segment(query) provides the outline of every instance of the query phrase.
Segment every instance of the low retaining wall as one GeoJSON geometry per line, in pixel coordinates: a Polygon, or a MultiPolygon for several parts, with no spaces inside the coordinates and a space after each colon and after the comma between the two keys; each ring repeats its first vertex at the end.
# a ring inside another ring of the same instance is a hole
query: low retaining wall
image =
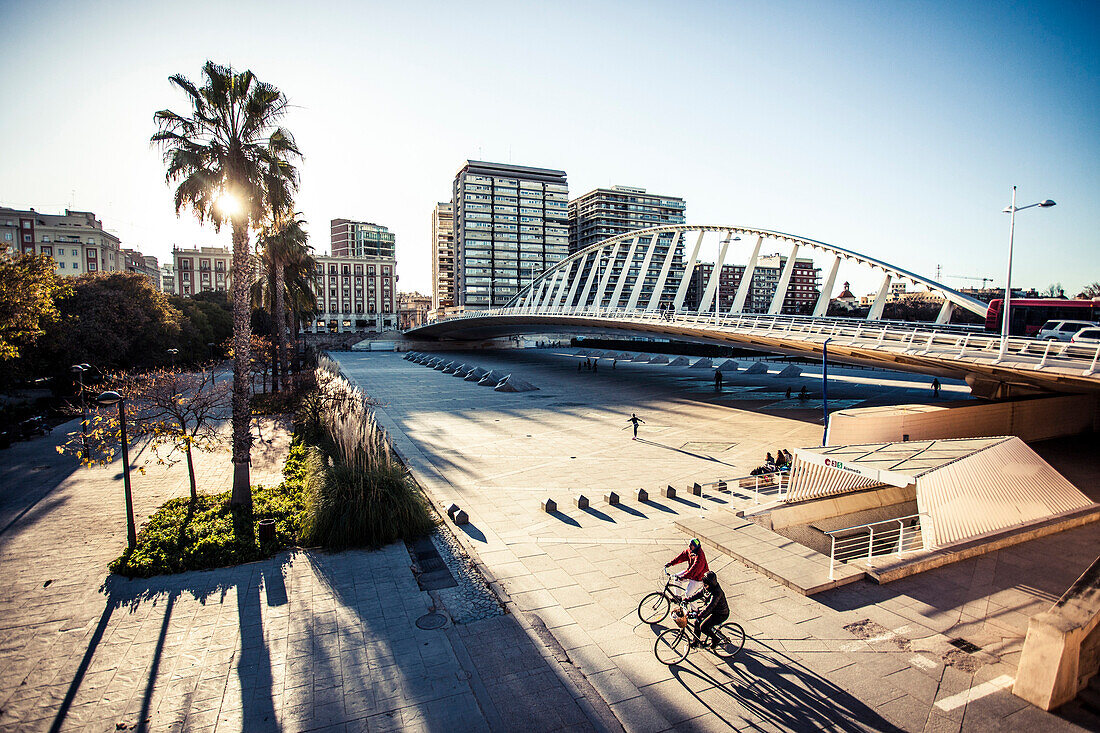
{"type": "Polygon", "coordinates": [[[1072,700],[1100,667],[1100,557],[1048,611],[1031,617],[1013,689],[1014,694],[1045,710],[1052,710],[1072,700]]]}
{"type": "Polygon", "coordinates": [[[1079,434],[1100,429],[1100,403],[1095,395],[1064,395],[1000,402],[957,402],[940,405],[911,405],[841,410],[830,414],[827,441],[829,446],[898,441],[1014,435],[1028,442],[1079,434]]]}

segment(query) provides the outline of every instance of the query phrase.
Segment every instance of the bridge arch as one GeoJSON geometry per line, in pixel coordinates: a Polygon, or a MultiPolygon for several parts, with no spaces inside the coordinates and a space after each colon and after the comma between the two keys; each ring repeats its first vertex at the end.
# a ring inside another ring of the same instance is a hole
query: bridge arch
{"type": "Polygon", "coordinates": [[[788,296],[798,254],[807,250],[834,256],[833,263],[828,267],[812,315],[825,316],[840,264],[848,260],[882,272],[883,278],[866,319],[881,320],[891,282],[908,281],[944,298],[936,323],[947,323],[957,307],[984,318],[988,305],[935,281],[873,257],[824,242],[779,231],[737,226],[668,225],[627,232],[609,238],[571,255],[549,268],[521,290],[505,307],[531,314],[569,313],[584,308],[654,311],[668,303],[681,313],[697,266],[704,237],[709,233],[725,234],[719,242],[718,257],[705,283],[695,281],[702,290],[695,312],[708,314],[716,306],[717,293],[729,245],[735,241],[756,240],[727,315],[744,314],[764,241],[781,242],[790,247],[766,312],[778,316],[788,296]]]}

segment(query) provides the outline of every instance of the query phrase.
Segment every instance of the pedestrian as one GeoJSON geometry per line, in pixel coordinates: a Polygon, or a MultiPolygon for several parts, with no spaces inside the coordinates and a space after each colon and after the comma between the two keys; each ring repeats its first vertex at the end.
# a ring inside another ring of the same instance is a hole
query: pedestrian
{"type": "Polygon", "coordinates": [[[715,389],[719,392],[721,391],[723,383],[723,376],[720,370],[716,370],[714,376],[715,389]]]}
{"type": "Polygon", "coordinates": [[[791,399],[791,388],[787,386],[785,397],[786,401],[791,399]]]}
{"type": "Polygon", "coordinates": [[[636,413],[632,413],[631,417],[626,421],[633,426],[633,435],[632,440],[636,440],[638,431],[639,424],[645,424],[645,421],[637,417],[636,413]]]}
{"type": "Polygon", "coordinates": [[[578,362],[578,372],[581,372],[583,367],[583,363],[582,362],[578,362]]]}
{"type": "Polygon", "coordinates": [[[617,359],[613,359],[612,367],[614,371],[616,369],[617,361],[617,359]]]}
{"type": "Polygon", "coordinates": [[[598,372],[598,360],[594,360],[592,366],[592,370],[594,373],[598,372]]]}
{"type": "Polygon", "coordinates": [[[941,387],[941,385],[937,377],[934,377],[933,381],[931,386],[934,393],[934,398],[938,398],[941,387]]]}
{"type": "Polygon", "coordinates": [[[802,386],[799,393],[798,398],[799,400],[804,401],[808,399],[808,394],[805,386],[802,386]]]}

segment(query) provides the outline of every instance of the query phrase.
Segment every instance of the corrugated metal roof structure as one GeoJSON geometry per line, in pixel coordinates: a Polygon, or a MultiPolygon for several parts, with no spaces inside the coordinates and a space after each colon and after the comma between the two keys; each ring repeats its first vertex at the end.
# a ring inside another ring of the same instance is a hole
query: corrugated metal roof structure
{"type": "Polygon", "coordinates": [[[1017,437],[934,440],[796,449],[786,502],[803,501],[879,486],[914,486],[926,550],[931,550],[1096,505],[1017,437]]]}

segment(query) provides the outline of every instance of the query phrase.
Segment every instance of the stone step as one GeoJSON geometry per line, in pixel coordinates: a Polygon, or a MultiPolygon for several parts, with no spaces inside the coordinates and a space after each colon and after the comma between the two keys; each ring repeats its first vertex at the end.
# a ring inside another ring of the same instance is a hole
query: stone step
{"type": "Polygon", "coordinates": [[[860,568],[837,563],[830,578],[830,558],[774,532],[728,512],[712,512],[709,518],[688,517],[675,522],[677,528],[688,534],[699,538],[702,543],[734,558],[765,576],[802,594],[807,596],[860,580],[865,574],[860,568]]]}

